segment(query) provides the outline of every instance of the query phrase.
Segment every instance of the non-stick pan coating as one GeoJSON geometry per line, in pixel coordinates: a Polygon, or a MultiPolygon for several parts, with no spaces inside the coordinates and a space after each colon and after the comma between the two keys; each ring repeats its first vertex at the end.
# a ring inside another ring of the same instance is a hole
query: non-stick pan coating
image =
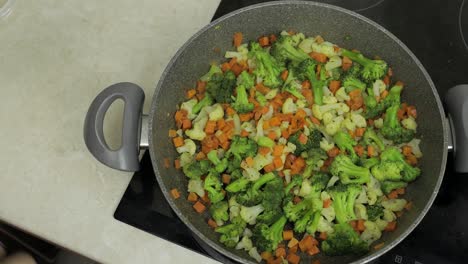
{"type": "MultiPolygon", "coordinates": [[[[234,32],[243,32],[245,40],[256,40],[259,36],[291,29],[297,32],[302,32],[309,36],[321,35],[324,39],[343,47],[360,50],[370,57],[378,55],[392,65],[395,78],[406,83],[403,100],[415,105],[418,111],[418,131],[422,139],[421,149],[424,155],[420,163],[423,173],[419,179],[408,187],[406,198],[413,203],[413,209],[400,218],[396,232],[384,234],[381,241],[385,241],[385,246],[381,249],[360,257],[328,257],[324,256],[302,257],[303,263],[310,263],[311,259],[320,259],[322,263],[366,262],[384,253],[404,238],[418,224],[429,208],[437,193],[442,179],[446,161],[447,131],[442,107],[434,86],[427,73],[408,48],[382,27],[355,13],[333,6],[310,2],[275,2],[248,7],[222,17],[201,30],[180,49],[165,70],[157,86],[150,114],[150,151],[156,177],[171,206],[184,223],[215,249],[233,259],[243,263],[254,262],[245,252],[226,248],[218,241],[218,235],[207,225],[208,213],[201,215],[193,211],[192,204],[186,201],[187,180],[183,173],[173,168],[166,169],[163,165],[163,158],[174,159],[178,156],[168,136],[168,130],[174,127],[173,115],[179,105],[185,98],[185,90],[195,87],[196,79],[207,71],[210,63],[222,61],[225,50],[232,50],[232,36],[234,32]],[[174,200],[167,192],[175,187],[183,193],[180,199],[174,200]]],[[[426,45],[422,39],[420,45],[426,45]]]]}

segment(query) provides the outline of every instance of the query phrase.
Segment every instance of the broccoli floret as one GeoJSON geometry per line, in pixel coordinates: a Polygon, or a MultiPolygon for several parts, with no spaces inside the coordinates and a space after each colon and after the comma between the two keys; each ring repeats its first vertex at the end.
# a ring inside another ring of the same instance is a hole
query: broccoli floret
{"type": "Polygon", "coordinates": [[[319,148],[312,148],[307,152],[306,167],[304,170],[303,174],[302,174],[304,178],[309,178],[312,174],[314,170],[318,170],[323,166],[324,162],[327,158],[328,157],[326,153],[323,149],[319,148]]]}
{"type": "Polygon", "coordinates": [[[356,77],[355,76],[347,75],[343,80],[343,85],[346,89],[347,92],[349,92],[355,89],[358,89],[362,91],[366,88],[366,84],[356,77]]]}
{"type": "Polygon", "coordinates": [[[237,96],[235,102],[231,104],[234,109],[239,113],[244,113],[251,112],[254,108],[254,107],[253,103],[249,102],[248,97],[245,86],[244,85],[240,85],[236,87],[237,96]]]}
{"type": "Polygon", "coordinates": [[[307,233],[314,235],[317,230],[320,221],[321,215],[321,210],[319,210],[313,212],[309,222],[306,228],[307,233]]]}
{"type": "Polygon", "coordinates": [[[224,198],[224,194],[222,191],[222,184],[220,180],[219,175],[216,171],[212,170],[211,170],[205,179],[204,184],[204,188],[207,192],[211,203],[213,204],[222,201],[224,198]]]}
{"type": "Polygon", "coordinates": [[[252,42],[251,47],[250,56],[255,59],[256,69],[254,70],[254,74],[262,79],[264,84],[269,87],[274,88],[278,87],[282,85],[282,81],[280,75],[283,69],[279,62],[256,42],[252,42]]]}
{"type": "Polygon", "coordinates": [[[203,107],[212,105],[214,102],[212,97],[208,94],[206,94],[204,98],[197,103],[192,109],[192,113],[194,114],[198,114],[201,110],[203,107]]]}
{"type": "Polygon", "coordinates": [[[229,150],[227,152],[228,155],[232,154],[233,155],[239,159],[243,159],[247,157],[252,157],[256,155],[258,149],[258,145],[255,141],[251,139],[246,137],[234,136],[231,142],[229,150]]]}
{"type": "Polygon", "coordinates": [[[334,136],[333,138],[336,144],[340,150],[345,151],[349,154],[353,162],[356,162],[359,158],[357,154],[355,152],[354,148],[357,144],[357,143],[349,134],[342,131],[338,131],[334,136]]]}
{"type": "Polygon", "coordinates": [[[343,75],[343,71],[341,67],[336,67],[338,68],[334,68],[329,71],[328,71],[330,79],[333,80],[340,80],[340,79],[343,75]]]}
{"type": "Polygon", "coordinates": [[[314,103],[320,105],[324,104],[323,103],[323,88],[326,84],[326,82],[317,78],[316,71],[317,62],[312,59],[308,58],[300,63],[297,68],[297,70],[298,78],[302,80],[307,80],[306,79],[310,81],[312,87],[314,98],[314,103]]]}
{"type": "Polygon", "coordinates": [[[242,85],[247,89],[248,89],[252,88],[255,84],[254,77],[251,75],[246,71],[242,71],[240,75],[237,78],[237,83],[238,85],[242,85]]]}
{"type": "Polygon", "coordinates": [[[344,49],[342,49],[342,55],[348,57],[354,62],[360,63],[363,67],[360,73],[361,77],[367,82],[372,82],[376,80],[384,77],[388,70],[388,66],[386,62],[382,60],[372,60],[365,57],[361,54],[344,49]]]}
{"type": "Polygon", "coordinates": [[[274,43],[271,49],[271,54],[279,61],[283,62],[290,61],[294,63],[299,63],[304,60],[310,58],[308,54],[301,50],[295,47],[293,37],[287,35],[283,35],[274,43]]]}
{"type": "Polygon", "coordinates": [[[408,142],[413,139],[415,134],[413,130],[410,130],[402,127],[398,119],[397,114],[400,105],[395,105],[390,107],[386,111],[386,113],[383,126],[380,130],[382,135],[386,138],[392,141],[397,144],[401,143],[408,142]]]}
{"type": "Polygon", "coordinates": [[[263,199],[262,198],[262,203],[263,207],[267,210],[277,210],[281,205],[284,196],[284,192],[283,191],[284,187],[283,180],[275,175],[274,179],[266,183],[262,193],[263,199]]]}
{"type": "Polygon", "coordinates": [[[302,152],[307,151],[313,148],[319,148],[320,146],[320,142],[322,138],[322,134],[319,130],[313,129],[312,131],[311,129],[309,136],[307,136],[301,131],[299,131],[289,137],[288,141],[296,146],[294,153],[297,156],[301,154],[302,152]]]}
{"type": "Polygon", "coordinates": [[[334,232],[328,236],[328,237],[322,244],[322,249],[325,254],[331,256],[338,256],[345,255],[349,254],[358,255],[364,254],[369,251],[368,245],[365,241],[361,240],[359,236],[348,223],[339,223],[334,226],[334,232]]]}
{"type": "Polygon", "coordinates": [[[242,235],[246,225],[245,221],[239,216],[237,216],[232,219],[230,224],[229,224],[216,228],[215,231],[216,232],[221,234],[220,238],[220,242],[224,244],[226,246],[230,248],[234,248],[238,242],[240,238],[241,234],[242,235]]]}
{"type": "Polygon", "coordinates": [[[390,181],[398,181],[402,180],[402,178],[401,173],[405,165],[400,162],[388,161],[382,161],[377,165],[376,165],[371,168],[371,172],[374,177],[381,182],[389,180],[390,181]]]}
{"type": "Polygon", "coordinates": [[[403,89],[403,86],[399,85],[396,85],[391,88],[390,89],[388,94],[383,100],[382,99],[383,109],[386,109],[394,105],[400,105],[400,96],[403,89]]]}
{"type": "Polygon", "coordinates": [[[376,165],[380,163],[380,161],[379,159],[375,157],[370,157],[372,158],[362,159],[360,160],[360,164],[361,166],[369,169],[376,165]]]}
{"type": "Polygon", "coordinates": [[[283,210],[285,215],[290,221],[294,222],[298,220],[303,214],[305,211],[312,208],[312,198],[307,198],[309,199],[305,199],[300,202],[296,204],[294,204],[292,200],[288,200],[283,207],[283,210]]]}
{"type": "Polygon", "coordinates": [[[213,218],[217,223],[219,222],[223,223],[229,220],[229,216],[228,209],[229,209],[228,202],[226,201],[221,201],[217,203],[211,205],[210,210],[211,215],[213,218]]]}
{"type": "Polygon", "coordinates": [[[404,158],[403,154],[398,151],[398,149],[394,148],[388,148],[383,152],[382,152],[380,157],[381,157],[382,162],[387,161],[391,161],[398,162],[402,164],[403,164],[402,176],[402,180],[406,182],[410,182],[413,181],[420,175],[421,171],[418,167],[413,167],[404,160],[404,158]]]}
{"type": "Polygon", "coordinates": [[[247,190],[246,192],[240,193],[237,197],[237,202],[245,206],[252,206],[258,204],[262,201],[263,197],[262,193],[259,189],[268,182],[273,180],[278,177],[273,173],[269,173],[265,174],[255,181],[252,184],[247,190]]]}
{"type": "Polygon", "coordinates": [[[257,247],[261,252],[266,251],[270,252],[276,249],[278,245],[283,239],[282,235],[283,229],[288,219],[284,216],[281,216],[275,223],[270,226],[262,223],[257,224],[253,230],[252,240],[257,247]]]}
{"type": "Polygon", "coordinates": [[[184,173],[188,178],[193,179],[198,179],[203,175],[207,174],[211,166],[210,165],[210,161],[206,160],[202,160],[198,161],[193,161],[189,163],[182,167],[184,173]]]}
{"type": "Polygon", "coordinates": [[[384,181],[381,183],[381,187],[382,191],[386,194],[388,194],[391,192],[395,189],[402,188],[406,188],[408,184],[406,183],[408,182],[398,181],[384,181]]]}
{"type": "Polygon", "coordinates": [[[346,76],[351,76],[356,78],[360,78],[361,72],[363,67],[359,64],[357,63],[353,63],[355,64],[352,64],[351,68],[346,72],[346,76]]]}
{"type": "Polygon", "coordinates": [[[218,154],[216,150],[212,150],[207,154],[207,158],[212,162],[215,167],[215,169],[218,173],[222,173],[228,166],[228,160],[225,158],[221,160],[219,159],[218,154]]]}
{"type": "Polygon", "coordinates": [[[282,90],[283,92],[287,92],[299,99],[304,99],[305,97],[301,94],[302,84],[297,81],[294,68],[290,68],[288,71],[288,76],[283,85],[282,90]]]}
{"type": "Polygon", "coordinates": [[[333,186],[327,189],[327,193],[329,193],[333,201],[332,205],[335,211],[338,223],[346,223],[352,220],[356,219],[354,208],[355,201],[357,197],[358,197],[362,190],[361,186],[356,184],[350,184],[346,185],[339,185],[333,186]]]}
{"type": "Polygon", "coordinates": [[[202,81],[210,81],[214,75],[218,74],[222,74],[222,70],[216,64],[212,64],[210,67],[209,71],[199,79],[202,81]]]}
{"type": "Polygon", "coordinates": [[[373,130],[370,126],[369,128],[367,128],[364,134],[363,139],[364,143],[367,145],[374,143],[375,143],[380,151],[383,151],[385,147],[383,141],[377,134],[374,129],[373,130]]]}
{"type": "Polygon", "coordinates": [[[335,158],[330,167],[330,171],[334,176],[338,176],[343,184],[350,184],[354,183],[361,184],[368,183],[370,180],[370,174],[369,169],[355,165],[350,158],[342,154],[340,154],[335,158]]]}
{"type": "Polygon", "coordinates": [[[375,221],[381,217],[382,217],[384,213],[384,209],[382,206],[378,205],[368,205],[366,209],[367,209],[367,211],[368,219],[371,221],[375,221]]]}
{"type": "Polygon", "coordinates": [[[226,191],[233,193],[240,192],[246,190],[246,189],[250,182],[251,181],[246,178],[241,177],[241,178],[231,182],[230,184],[226,186],[226,191]]]}
{"type": "Polygon", "coordinates": [[[292,189],[301,185],[303,181],[303,177],[300,175],[294,175],[291,177],[291,181],[288,184],[284,189],[284,194],[287,195],[289,194],[292,189]]]}
{"type": "Polygon", "coordinates": [[[266,210],[261,214],[257,217],[257,223],[262,223],[267,225],[271,225],[272,224],[280,218],[283,214],[281,210],[277,210],[277,209],[275,210],[266,210]]]}
{"type": "Polygon", "coordinates": [[[231,71],[226,71],[224,74],[220,73],[213,75],[209,82],[208,82],[206,86],[206,90],[216,102],[221,103],[232,103],[232,96],[234,92],[236,85],[236,78],[235,74],[231,71]]]}

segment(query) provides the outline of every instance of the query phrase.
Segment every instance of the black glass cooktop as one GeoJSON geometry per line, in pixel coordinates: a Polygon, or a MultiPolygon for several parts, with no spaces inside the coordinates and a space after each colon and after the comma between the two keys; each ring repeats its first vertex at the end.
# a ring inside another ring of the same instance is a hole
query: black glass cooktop
{"type": "MultiPolygon", "coordinates": [[[[323,0],[321,2],[337,5],[357,12],[375,21],[393,33],[413,51],[428,71],[442,98],[448,89],[457,84],[468,83],[468,4],[461,0],[441,1],[429,0],[323,0]]],[[[404,241],[374,263],[468,263],[468,175],[454,173],[450,155],[443,183],[434,205],[420,224],[404,241]]],[[[115,213],[114,218],[162,238],[218,260],[225,263],[230,262],[193,237],[189,230],[177,217],[166,202],[154,176],[149,154],[145,153],[141,162],[142,170],[134,175],[115,213]]],[[[220,5],[213,19],[240,8],[265,1],[231,0],[223,0],[220,5]]]]}

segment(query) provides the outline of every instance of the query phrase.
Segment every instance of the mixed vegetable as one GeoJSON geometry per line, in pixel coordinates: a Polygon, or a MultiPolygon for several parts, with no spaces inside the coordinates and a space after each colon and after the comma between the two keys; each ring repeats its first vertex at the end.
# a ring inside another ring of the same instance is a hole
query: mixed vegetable
{"type": "MultiPolygon", "coordinates": [[[[366,58],[359,51],[343,49],[319,37],[306,37],[303,33],[281,32],[279,36],[264,36],[248,44],[242,44],[242,33],[234,34],[235,50],[226,52],[225,57],[229,60],[219,65],[211,65],[209,71],[198,80],[196,88],[187,91],[187,99],[175,114],[176,129],[170,130],[169,134],[180,156],[173,164],[188,177],[187,199],[194,203],[193,207],[219,235],[220,241],[227,247],[243,250],[259,262],[263,259],[268,263],[299,263],[301,254],[315,255],[321,252],[331,256],[365,253],[383,246],[383,242],[378,242],[383,232],[393,232],[397,227],[397,218],[403,214],[403,209],[410,209],[411,203],[400,197],[409,183],[417,179],[421,172],[417,164],[422,155],[419,146],[420,140],[415,138],[417,125],[415,107],[401,102],[402,82],[392,83],[392,71],[384,60],[366,58]]],[[[182,196],[177,189],[172,189],[174,199],[182,196]]]]}

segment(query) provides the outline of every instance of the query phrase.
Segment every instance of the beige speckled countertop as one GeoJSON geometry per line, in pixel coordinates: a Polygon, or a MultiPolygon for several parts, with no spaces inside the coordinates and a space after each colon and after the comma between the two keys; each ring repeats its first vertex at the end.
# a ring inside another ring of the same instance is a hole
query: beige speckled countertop
{"type": "MultiPolygon", "coordinates": [[[[1,88],[0,121],[2,125],[0,141],[0,219],[57,244],[101,262],[114,263],[210,263],[212,260],[127,225],[114,219],[113,214],[131,178],[131,173],[118,172],[100,164],[88,152],[83,142],[83,121],[90,102],[100,90],[111,84],[122,81],[134,82],[145,88],[146,96],[145,109],[147,109],[156,83],[165,66],[177,49],[195,32],[209,22],[220,0],[151,0],[141,1],[119,0],[45,0],[23,1],[16,0],[12,14],[5,20],[0,20],[0,82],[1,88]]],[[[110,118],[109,128],[119,125],[116,118],[110,118]]]]}

